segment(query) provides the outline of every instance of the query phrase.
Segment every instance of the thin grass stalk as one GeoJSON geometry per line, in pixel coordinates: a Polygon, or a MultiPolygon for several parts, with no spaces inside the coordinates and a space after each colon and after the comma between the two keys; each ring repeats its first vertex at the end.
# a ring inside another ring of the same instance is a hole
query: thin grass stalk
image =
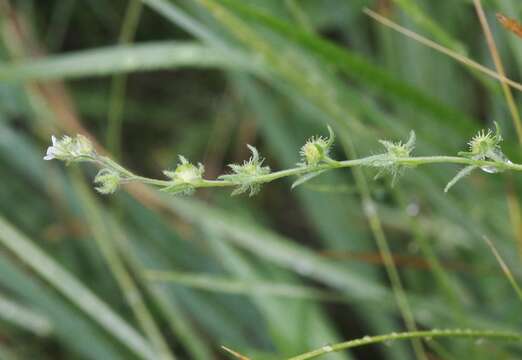
{"type": "Polygon", "coordinates": [[[522,212],[520,208],[519,200],[512,183],[513,181],[512,177],[508,177],[508,181],[506,193],[506,200],[508,207],[510,221],[513,233],[516,239],[518,254],[520,260],[522,261],[522,212]]]}
{"type": "MultiPolygon", "coordinates": [[[[111,84],[108,118],[107,139],[107,148],[117,160],[121,157],[121,136],[127,78],[126,74],[117,74],[112,77],[111,84]]],[[[122,45],[132,42],[138,27],[143,5],[141,0],[130,0],[127,6],[119,38],[118,43],[122,45]]]]}
{"type": "MultiPolygon", "coordinates": [[[[464,326],[468,326],[468,320],[462,309],[462,308],[457,291],[451,280],[450,274],[448,274],[439,260],[428,240],[419,227],[418,220],[413,216],[408,215],[411,229],[414,240],[418,245],[430,268],[437,284],[450,303],[458,323],[464,326]]],[[[404,212],[407,212],[404,192],[400,188],[396,188],[393,192],[397,201],[404,212]]]]}
{"type": "Polygon", "coordinates": [[[157,359],[157,355],[148,342],[108,306],[78,280],[44,252],[4,219],[0,216],[0,242],[30,268],[42,278],[48,282],[69,300],[95,321],[110,334],[131,350],[137,356],[142,359],[151,360],[157,359]]]}
{"type": "MultiPolygon", "coordinates": [[[[379,216],[377,207],[371,196],[367,180],[365,175],[361,168],[356,168],[354,171],[355,182],[361,196],[362,208],[370,226],[371,231],[383,260],[388,277],[400,312],[406,327],[408,331],[417,331],[414,317],[412,312],[394,260],[379,216]]],[[[346,130],[342,129],[340,138],[345,151],[349,155],[356,156],[356,150],[346,130]]],[[[428,360],[421,342],[417,338],[412,338],[411,341],[413,349],[417,358],[423,360],[428,360]]]]}
{"type": "Polygon", "coordinates": [[[39,336],[47,336],[51,334],[53,330],[53,325],[48,317],[25,306],[14,300],[7,297],[0,293],[0,318],[14,325],[31,332],[39,336]]]}
{"type": "Polygon", "coordinates": [[[522,84],[505,77],[490,69],[464,56],[459,54],[454,51],[436,43],[412,31],[407,29],[379,14],[367,8],[363,11],[369,16],[380,23],[414,40],[441,53],[442,53],[459,62],[483,73],[493,78],[504,82],[513,88],[522,91],[522,84]]]}
{"type": "Polygon", "coordinates": [[[515,292],[522,302],[522,288],[518,284],[510,269],[504,261],[494,245],[490,239],[485,235],[483,238],[491,250],[499,264],[502,270],[509,282],[515,292]]]}
{"type": "Polygon", "coordinates": [[[119,248],[121,255],[132,271],[136,275],[146,291],[155,303],[172,332],[185,346],[192,359],[203,360],[211,358],[212,354],[209,347],[193,327],[189,318],[183,314],[183,309],[177,305],[176,299],[167,297],[161,285],[151,282],[147,277],[146,270],[132,246],[131,241],[123,228],[122,228],[115,222],[111,222],[111,232],[115,238],[115,244],[119,248]]]}
{"type": "Polygon", "coordinates": [[[175,359],[152,315],[149,311],[141,293],[131,274],[127,270],[117,250],[114,246],[113,241],[95,203],[86,186],[80,178],[78,173],[75,173],[74,185],[78,193],[93,236],[99,249],[104,257],[109,268],[113,274],[128,304],[135,316],[140,326],[155,348],[159,359],[170,360],[175,359]]]}
{"type": "MultiPolygon", "coordinates": [[[[474,5],[477,13],[484,33],[486,37],[487,43],[497,71],[501,76],[505,77],[505,70],[501,59],[497,49],[496,44],[487,20],[480,0],[474,0],[474,5]]],[[[522,123],[519,112],[512,93],[511,89],[505,81],[501,79],[501,85],[508,107],[510,111],[513,123],[516,130],[519,145],[522,146],[522,123]]],[[[484,237],[498,261],[500,265],[520,299],[522,300],[522,291],[518,285],[506,264],[505,264],[491,241],[486,237],[484,237]]],[[[509,205],[509,197],[508,199],[508,211],[514,209],[514,207],[509,205]]],[[[515,223],[521,220],[518,218],[515,223]]]]}
{"type": "Polygon", "coordinates": [[[513,123],[516,130],[519,144],[522,146],[522,121],[511,90],[506,80],[506,76],[504,67],[496,46],[496,44],[487,20],[480,0],[474,0],[474,5],[483,31],[486,38],[489,50],[494,62],[497,72],[500,76],[500,82],[508,107],[510,111],[513,123]]]}
{"type": "Polygon", "coordinates": [[[260,281],[246,281],[214,276],[198,273],[171,271],[145,270],[145,276],[150,282],[177,284],[197,289],[208,291],[241,295],[263,294],[263,296],[270,296],[295,299],[304,299],[320,301],[337,302],[348,302],[344,296],[310,287],[288,283],[260,281]]]}
{"type": "Polygon", "coordinates": [[[423,339],[428,340],[436,338],[460,338],[483,339],[522,342],[522,334],[514,332],[493,331],[483,330],[461,329],[445,329],[441,330],[435,329],[434,330],[396,333],[376,336],[367,336],[363,338],[348,341],[331,345],[326,345],[318,349],[287,359],[290,360],[305,360],[314,358],[334,352],[342,351],[348,349],[373,344],[387,343],[399,340],[423,339]]]}

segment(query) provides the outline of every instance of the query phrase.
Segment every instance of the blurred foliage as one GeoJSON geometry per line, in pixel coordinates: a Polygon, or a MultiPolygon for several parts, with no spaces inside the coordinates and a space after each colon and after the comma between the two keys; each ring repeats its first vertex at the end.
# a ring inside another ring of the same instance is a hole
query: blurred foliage
{"type": "MultiPolygon", "coordinates": [[[[382,240],[389,246],[418,329],[464,327],[493,330],[520,330],[521,304],[482,236],[489,237],[517,278],[522,277],[522,223],[520,205],[521,175],[475,173],[444,194],[444,186],[457,170],[453,165],[434,165],[408,171],[392,189],[389,177],[373,181],[376,171],[333,171],[291,191],[291,179],[266,185],[256,197],[230,197],[227,189],[199,190],[192,198],[172,197],[134,185],[106,198],[94,192],[90,183],[97,169],[42,161],[51,134],[87,134],[134,172],[159,178],[163,169],[174,168],[179,154],[204,165],[210,179],[228,171],[226,165],[249,158],[247,144],[256,145],[272,170],[291,167],[299,160],[299,149],[309,136],[325,133],[326,123],[342,134],[340,143],[334,147],[332,156],[341,159],[380,152],[377,139],[405,139],[412,128],[417,134],[416,155],[456,155],[479,128],[490,127],[494,119],[502,126],[507,156],[514,162],[522,162],[520,147],[500,86],[494,81],[373,21],[362,12],[365,6],[492,69],[493,64],[471,0],[204,0],[87,0],[1,0],[0,140],[0,359],[221,359],[230,357],[220,347],[224,345],[255,359],[281,359],[342,340],[408,329],[396,300],[397,284],[390,285],[381,248],[376,243],[375,221],[383,226],[382,240]],[[375,203],[375,214],[366,209],[369,199],[375,203]],[[361,178],[369,193],[361,192],[361,178]]],[[[522,356],[521,346],[501,342],[442,339],[423,342],[422,351],[437,359],[512,359],[522,356]]],[[[520,79],[522,41],[495,22],[496,11],[522,20],[522,4],[517,0],[482,1],[509,78],[520,79]]],[[[406,359],[418,357],[410,342],[395,342],[386,346],[375,345],[328,355],[324,359],[406,359]]]]}

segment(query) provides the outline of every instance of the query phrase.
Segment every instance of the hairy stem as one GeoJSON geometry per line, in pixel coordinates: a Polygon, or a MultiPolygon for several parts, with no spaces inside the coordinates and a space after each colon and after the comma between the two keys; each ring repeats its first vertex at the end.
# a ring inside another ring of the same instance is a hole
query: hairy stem
{"type": "MultiPolygon", "coordinates": [[[[451,164],[472,165],[482,167],[490,166],[500,170],[522,171],[522,164],[517,164],[508,162],[477,160],[455,156],[430,156],[418,157],[396,158],[392,160],[387,160],[381,155],[374,155],[358,159],[341,161],[331,161],[314,166],[302,166],[278,171],[263,175],[256,176],[251,180],[257,183],[266,183],[283,178],[293,176],[299,176],[320,171],[354,167],[359,166],[366,166],[379,168],[383,166],[375,164],[381,160],[392,161],[394,165],[401,165],[411,167],[430,164],[451,164]]],[[[137,175],[123,167],[114,161],[106,157],[98,157],[89,160],[98,164],[102,167],[109,168],[118,172],[123,176],[123,182],[139,182],[155,186],[164,187],[172,185],[172,181],[149,178],[137,175]]],[[[227,187],[237,186],[238,182],[231,180],[215,180],[201,179],[193,183],[194,188],[227,187]]]]}
{"type": "Polygon", "coordinates": [[[513,332],[463,329],[450,329],[436,330],[394,333],[376,336],[367,336],[357,339],[330,345],[326,345],[320,348],[288,359],[289,360],[302,360],[315,358],[329,353],[336,352],[356,347],[379,343],[385,343],[396,340],[423,339],[429,340],[434,338],[445,337],[450,337],[454,338],[459,337],[467,338],[500,340],[511,341],[522,341],[522,334],[513,332]]]}

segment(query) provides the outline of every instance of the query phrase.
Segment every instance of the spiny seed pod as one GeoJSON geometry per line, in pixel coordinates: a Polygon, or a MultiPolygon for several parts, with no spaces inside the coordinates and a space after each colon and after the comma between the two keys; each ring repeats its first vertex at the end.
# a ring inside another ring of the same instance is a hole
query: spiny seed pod
{"type": "Polygon", "coordinates": [[[104,168],[99,171],[94,180],[95,184],[101,185],[94,188],[98,191],[98,192],[102,194],[111,194],[115,192],[118,188],[121,181],[121,179],[118,173],[110,169],[104,168]]]}
{"type": "Polygon", "coordinates": [[[330,149],[334,142],[335,137],[332,129],[328,125],[329,137],[325,138],[321,136],[316,136],[309,139],[306,142],[301,148],[300,150],[301,162],[297,165],[308,166],[316,166],[322,161],[328,158],[329,156],[330,149]]]}

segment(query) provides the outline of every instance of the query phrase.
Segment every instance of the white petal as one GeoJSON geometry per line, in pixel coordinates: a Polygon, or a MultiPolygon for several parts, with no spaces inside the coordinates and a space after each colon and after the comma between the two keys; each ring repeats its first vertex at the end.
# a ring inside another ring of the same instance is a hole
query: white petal
{"type": "Polygon", "coordinates": [[[55,158],[54,155],[55,155],[53,149],[54,151],[53,147],[48,147],[46,154],[46,157],[45,155],[44,160],[51,160],[55,158]]]}
{"type": "Polygon", "coordinates": [[[51,138],[53,146],[57,144],[57,140],[55,136],[53,135],[52,134],[51,138]]]}
{"type": "Polygon", "coordinates": [[[49,147],[47,151],[47,155],[48,155],[52,156],[56,158],[61,153],[63,153],[64,152],[60,149],[56,147],[49,147]]]}

